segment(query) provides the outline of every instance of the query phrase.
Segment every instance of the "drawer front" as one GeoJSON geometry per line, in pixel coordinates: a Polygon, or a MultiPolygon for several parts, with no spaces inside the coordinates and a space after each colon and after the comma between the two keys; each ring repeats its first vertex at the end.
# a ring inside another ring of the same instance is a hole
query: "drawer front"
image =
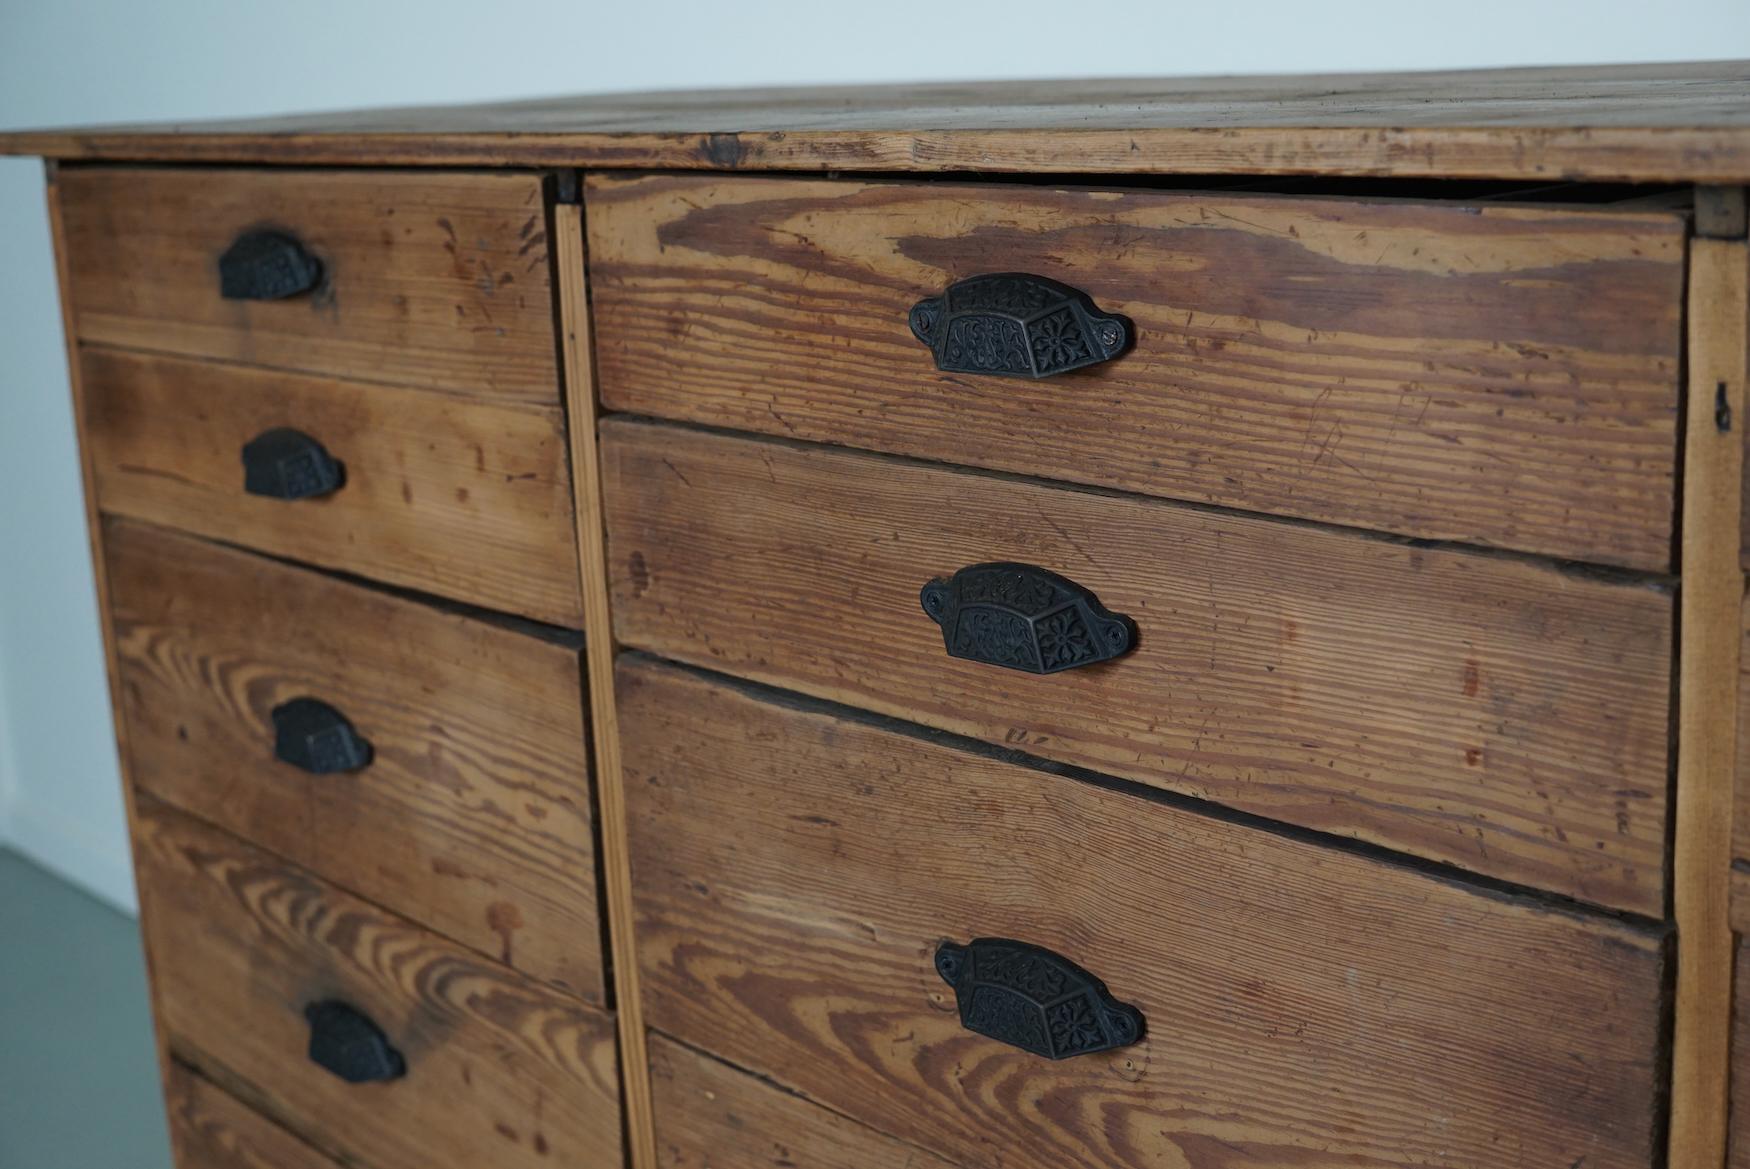
{"type": "Polygon", "coordinates": [[[261,1110],[345,1162],[380,1169],[475,1169],[479,1166],[619,1165],[621,1153],[613,1019],[459,947],[453,946],[186,815],[149,799],[141,801],[136,844],[143,927],[153,972],[159,1018],[176,1056],[224,1084],[236,1083],[261,1110]],[[340,1004],[375,1029],[400,1059],[402,1075],[384,1082],[349,1082],[314,1060],[308,1009],[317,1004],[340,1004]]]}
{"type": "Polygon", "coordinates": [[[130,522],[110,521],[104,536],[130,773],[139,786],[436,931],[599,1004],[605,1002],[580,665],[577,649],[130,522]],[[337,711],[371,747],[362,769],[311,772],[307,760],[276,758],[276,711],[299,699],[314,699],[337,711]]]}
{"type": "Polygon", "coordinates": [[[609,408],[996,468],[1360,527],[1655,569],[1670,564],[1685,222],[1679,215],[1431,203],[704,176],[596,177],[586,185],[600,393],[609,408]],[[911,307],[970,277],[1004,271],[1055,278],[1134,323],[1135,347],[1116,359],[1041,381],[941,371],[907,325],[911,307]]]}
{"type": "Polygon", "coordinates": [[[601,428],[615,632],[627,644],[1281,819],[1649,916],[1663,915],[1671,597],[1662,586],[1604,580],[1507,557],[1440,549],[832,450],[610,419],[601,428]],[[1137,623],[1136,649],[1116,661],[1041,677],[952,657],[918,599],[924,583],[991,560],[1039,565],[1070,578],[1137,623]]]}
{"type": "Polygon", "coordinates": [[[1663,966],[1661,937],[1608,919],[1552,910],[1164,805],[1132,792],[1068,779],[831,711],[770,702],[680,669],[632,656],[618,670],[640,973],[649,1025],[959,1164],[1015,1166],[1325,1165],[1645,1169],[1654,1162],[1663,966]],[[942,942],[1015,938],[1075,961],[1146,1018],[1142,1041],[1105,1052],[1051,1061],[966,1030],[932,958],[942,942]]]}
{"type": "Polygon", "coordinates": [[[339,1169],[336,1163],[180,1064],[172,1064],[164,1087],[177,1169],[339,1169]]]}
{"type": "Polygon", "coordinates": [[[98,504],[104,511],[152,521],[403,586],[571,627],[582,624],[571,483],[562,418],[556,409],[509,408],[397,389],[86,348],[81,357],[86,399],[84,433],[94,469],[98,504]],[[266,433],[289,428],[316,441],[341,467],[339,487],[319,495],[285,498],[247,491],[243,449],[266,433]]]}
{"type": "Polygon", "coordinates": [[[659,1165],[667,1169],[899,1169],[953,1169],[949,1162],[773,1087],[653,1032],[648,1043],[659,1165]]]}
{"type": "Polygon", "coordinates": [[[542,180],[530,174],[66,167],[58,179],[73,327],[83,341],[420,387],[523,403],[558,404],[558,374],[542,180]],[[278,299],[236,299],[223,295],[223,259],[244,236],[266,230],[296,241],[320,272],[313,289],[278,299]]]}

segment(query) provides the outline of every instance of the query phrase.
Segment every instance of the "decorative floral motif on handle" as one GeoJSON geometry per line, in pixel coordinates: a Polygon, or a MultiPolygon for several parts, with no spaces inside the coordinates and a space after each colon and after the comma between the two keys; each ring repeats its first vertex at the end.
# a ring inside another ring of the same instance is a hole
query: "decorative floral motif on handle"
{"type": "Polygon", "coordinates": [[[991,562],[962,569],[951,578],[932,580],[920,592],[923,610],[941,626],[949,656],[1035,673],[1046,674],[1105,661],[1129,651],[1136,639],[1135,627],[1128,617],[1107,611],[1091,592],[1061,576],[1035,566],[991,562]]]}
{"type": "Polygon", "coordinates": [[[1140,1010],[1113,998],[1099,979],[1061,955],[1031,944],[1008,939],[984,938],[961,945],[946,940],[939,945],[934,960],[939,975],[954,989],[962,1023],[968,1030],[1047,1058],[1058,1059],[1104,1051],[1134,1043],[1143,1036],[1145,1024],[1140,1010]]]}
{"type": "Polygon", "coordinates": [[[1127,318],[1101,312],[1085,293],[1049,278],[1020,273],[1001,273],[970,278],[953,284],[943,296],[921,300],[911,310],[908,323],[915,336],[933,350],[937,367],[944,371],[1040,378],[1074,370],[1116,357],[1131,344],[1133,329],[1127,318]]]}

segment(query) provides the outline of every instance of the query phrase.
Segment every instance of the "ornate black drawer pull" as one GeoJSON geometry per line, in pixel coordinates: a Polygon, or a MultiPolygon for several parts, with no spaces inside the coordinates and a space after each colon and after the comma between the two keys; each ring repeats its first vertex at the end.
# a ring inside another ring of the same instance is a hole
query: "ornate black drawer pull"
{"type": "Polygon", "coordinates": [[[369,765],[373,756],[372,746],[337,709],[314,698],[298,697],[276,707],[270,712],[275,731],[275,758],[315,775],[335,774],[360,770],[369,765]]]}
{"type": "Polygon", "coordinates": [[[327,1000],[306,1005],[304,1014],[310,1028],[308,1055],[311,1061],[348,1083],[358,1084],[396,1080],[406,1073],[404,1056],[390,1044],[385,1034],[370,1018],[346,1003],[336,1000],[327,1000]]]}
{"type": "Polygon", "coordinates": [[[909,312],[912,333],[933,351],[937,368],[944,371],[1042,378],[1102,362],[1120,355],[1132,342],[1134,332],[1128,318],[1101,312],[1084,292],[1048,278],[1018,272],[969,277],[950,286],[944,295],[920,300],[909,312]]]}
{"type": "Polygon", "coordinates": [[[1038,567],[1014,563],[986,563],[963,568],[947,579],[934,579],[923,587],[920,597],[924,611],[941,626],[948,655],[1038,674],[1046,674],[1108,660],[1129,651],[1136,639],[1135,625],[1128,617],[1107,611],[1092,593],[1064,577],[1038,567]]]}
{"type": "Polygon", "coordinates": [[[344,465],[334,458],[318,440],[293,428],[275,428],[264,432],[244,445],[241,454],[244,471],[244,489],[249,494],[284,500],[297,500],[330,494],[345,484],[344,465]]]}
{"type": "Polygon", "coordinates": [[[1140,1011],[1113,998],[1099,979],[1066,958],[1043,948],[1010,939],[982,938],[963,945],[944,940],[935,951],[937,973],[954,989],[962,1025],[971,1031],[1051,1059],[1095,1053],[1135,1043],[1144,1034],[1145,1022],[1140,1011]]]}
{"type": "Polygon", "coordinates": [[[219,258],[220,288],[222,298],[237,300],[279,300],[301,295],[314,289],[322,278],[322,263],[293,236],[274,230],[253,230],[240,235],[219,258]]]}

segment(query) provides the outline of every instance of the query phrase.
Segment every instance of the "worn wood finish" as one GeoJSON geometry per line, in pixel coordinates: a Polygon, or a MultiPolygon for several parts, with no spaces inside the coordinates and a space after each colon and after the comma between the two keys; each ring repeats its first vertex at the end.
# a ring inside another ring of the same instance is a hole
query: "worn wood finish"
{"type": "Polygon", "coordinates": [[[1382,1166],[1647,1168],[1653,1159],[1662,959],[1658,934],[1497,896],[853,720],[846,715],[771,704],[666,665],[626,660],[617,678],[639,913],[637,934],[650,1024],[952,1161],[1027,1169],[1063,1166],[1382,1166]],[[941,938],[1018,937],[1072,957],[1146,1015],[1147,1038],[1128,1050],[1052,1063],[963,1031],[930,957],[941,938]]]}
{"type": "Polygon", "coordinates": [[[612,419],[602,425],[615,627],[624,643],[1327,831],[1614,907],[1662,916],[1672,602],[1665,588],[1569,574],[1518,559],[1438,549],[845,452],[612,419]],[[949,657],[917,597],[923,583],[973,563],[1008,560],[1037,564],[1072,578],[1140,625],[1140,646],[1119,662],[1042,678],[949,657]]]}
{"type": "Polygon", "coordinates": [[[657,1162],[641,991],[633,946],[633,915],[619,731],[613,680],[617,648],[609,612],[609,595],[589,311],[584,273],[585,234],[582,205],[556,205],[553,214],[556,255],[560,256],[559,312],[572,459],[577,487],[576,514],[588,638],[586,649],[603,862],[603,907],[609,926],[621,1060],[621,1089],[630,1169],[655,1169],[657,1162]]]}
{"type": "Polygon", "coordinates": [[[1731,888],[1731,926],[1734,933],[1741,935],[1750,935],[1750,862],[1734,861],[1731,870],[1730,882],[1731,888]]]}
{"type": "Polygon", "coordinates": [[[77,158],[456,165],[1217,174],[1349,174],[1416,177],[1750,181],[1750,63],[1742,61],[1382,74],[1041,81],[620,94],[455,107],[410,108],[218,122],[80,128],[0,135],[0,151],[77,158]]]}
{"type": "Polygon", "coordinates": [[[514,408],[379,386],[89,348],[80,357],[86,390],[83,428],[95,462],[97,501],[105,511],[160,523],[403,586],[572,627],[583,623],[564,423],[557,408],[514,408]],[[289,502],[245,494],[240,451],[257,434],[286,425],[311,434],[345,465],[346,483],[330,496],[289,502]]]}
{"type": "Polygon", "coordinates": [[[954,1169],[950,1164],[931,1154],[806,1101],[654,1032],[649,1039],[652,1078],[656,1094],[660,1165],[666,1169],[914,1169],[954,1169]]]}
{"type": "Polygon", "coordinates": [[[1730,1069],[1730,1122],[1727,1169],[1750,1169],[1750,955],[1745,954],[1745,942],[1739,941],[1735,948],[1735,976],[1733,1033],[1734,1039],[1730,1069]]]}
{"type": "Polygon", "coordinates": [[[68,168],[61,182],[76,329],[82,340],[448,391],[512,402],[556,405],[558,390],[542,181],[535,175],[68,168]],[[323,260],[325,280],[313,294],[280,301],[226,301],[219,294],[216,260],[241,232],[266,224],[296,235],[323,260]]]}
{"type": "Polygon", "coordinates": [[[334,1152],[338,1160],[384,1169],[420,1169],[619,1164],[620,1136],[612,1018],[416,928],[165,805],[143,800],[137,828],[146,943],[159,962],[158,1008],[178,1057],[225,1083],[240,1082],[263,1112],[334,1152]],[[306,1003],[337,998],[370,1015],[407,1059],[407,1074],[395,1082],[363,1086],[346,1084],[307,1059],[306,1003]]]}
{"type": "Polygon", "coordinates": [[[1694,229],[1696,235],[1705,238],[1742,239],[1750,232],[1750,191],[1743,187],[1700,186],[1694,190],[1694,229]]]}
{"type": "Polygon", "coordinates": [[[249,1109],[183,1065],[173,1064],[164,1085],[170,1117],[170,1132],[178,1169],[338,1169],[336,1163],[293,1135],[249,1109]]]}
{"type": "Polygon", "coordinates": [[[601,1006],[605,1000],[578,647],[557,644],[133,523],[110,523],[105,535],[114,638],[121,665],[120,704],[130,728],[129,765],[136,784],[403,915],[601,1006]],[[340,709],[374,747],[371,765],[357,773],[313,776],[274,759],[272,708],[295,697],[315,697],[340,709]]]}
{"type": "Polygon", "coordinates": [[[1746,424],[1746,381],[1750,379],[1750,244],[1699,238],[1691,249],[1688,325],[1689,386],[1686,419],[1682,529],[1682,580],[1672,884],[1678,943],[1675,1028],[1672,1055],[1670,1169],[1716,1169],[1726,1156],[1733,945],[1730,921],[1733,802],[1744,579],[1738,550],[1745,439],[1736,430],[1746,424]]]}
{"type": "Polygon", "coordinates": [[[1454,204],[1039,188],[672,176],[596,177],[587,183],[600,392],[614,409],[1035,474],[1234,507],[1657,570],[1670,565],[1685,224],[1680,215],[1454,204]],[[941,373],[906,324],[910,306],[969,275],[1017,270],[1060,279],[1136,323],[1133,351],[1090,370],[1040,381],[941,373]]]}
{"type": "MultiPolygon", "coordinates": [[[[121,710],[122,696],[119,659],[113,634],[106,616],[110,611],[110,589],[103,546],[103,527],[97,505],[96,476],[90,438],[76,421],[84,416],[86,397],[73,325],[73,309],[69,296],[69,258],[61,195],[62,168],[51,161],[45,168],[47,213],[55,263],[73,414],[75,418],[81,492],[97,611],[104,654],[104,668],[122,786],[121,798],[129,835],[128,861],[131,868],[139,853],[132,837],[136,814],[127,724],[121,710]]],[[[153,1010],[152,1029],[161,1083],[167,1080],[171,1067],[167,1039],[161,1021],[153,1010]]],[[[149,995],[155,1000],[157,981],[151,954],[144,954],[149,995]]]]}
{"type": "MultiPolygon", "coordinates": [[[[1750,865],[1750,750],[1739,750],[1736,757],[1732,850],[1733,857],[1750,865]]],[[[1750,596],[1746,596],[1740,608],[1739,627],[1740,641],[1739,652],[1740,672],[1734,691],[1737,701],[1737,739],[1739,743],[1750,744],[1750,679],[1745,676],[1750,670],[1750,596]]],[[[1740,910],[1750,922],[1750,903],[1740,910]]]]}

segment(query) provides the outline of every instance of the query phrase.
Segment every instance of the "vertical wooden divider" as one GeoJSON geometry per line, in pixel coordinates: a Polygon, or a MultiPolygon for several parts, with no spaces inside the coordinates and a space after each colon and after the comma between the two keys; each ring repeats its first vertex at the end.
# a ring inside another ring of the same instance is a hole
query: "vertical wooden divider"
{"type": "Polygon", "coordinates": [[[1750,364],[1750,252],[1745,242],[1701,238],[1692,241],[1688,295],[1688,367],[1682,512],[1676,804],[1674,847],[1674,907],[1677,929],[1677,972],[1668,1169],[1722,1169],[1726,1150],[1734,945],[1730,924],[1731,844],[1743,574],[1739,558],[1746,377],[1750,364]]]}
{"type": "Polygon", "coordinates": [[[630,1169],[656,1169],[656,1153],[648,1059],[633,930],[633,907],[622,771],[614,687],[615,644],[609,610],[605,536],[596,422],[597,412],[585,270],[586,243],[581,203],[555,206],[554,239],[559,295],[562,356],[582,582],[586,654],[607,918],[610,932],[625,1125],[630,1169]]]}

